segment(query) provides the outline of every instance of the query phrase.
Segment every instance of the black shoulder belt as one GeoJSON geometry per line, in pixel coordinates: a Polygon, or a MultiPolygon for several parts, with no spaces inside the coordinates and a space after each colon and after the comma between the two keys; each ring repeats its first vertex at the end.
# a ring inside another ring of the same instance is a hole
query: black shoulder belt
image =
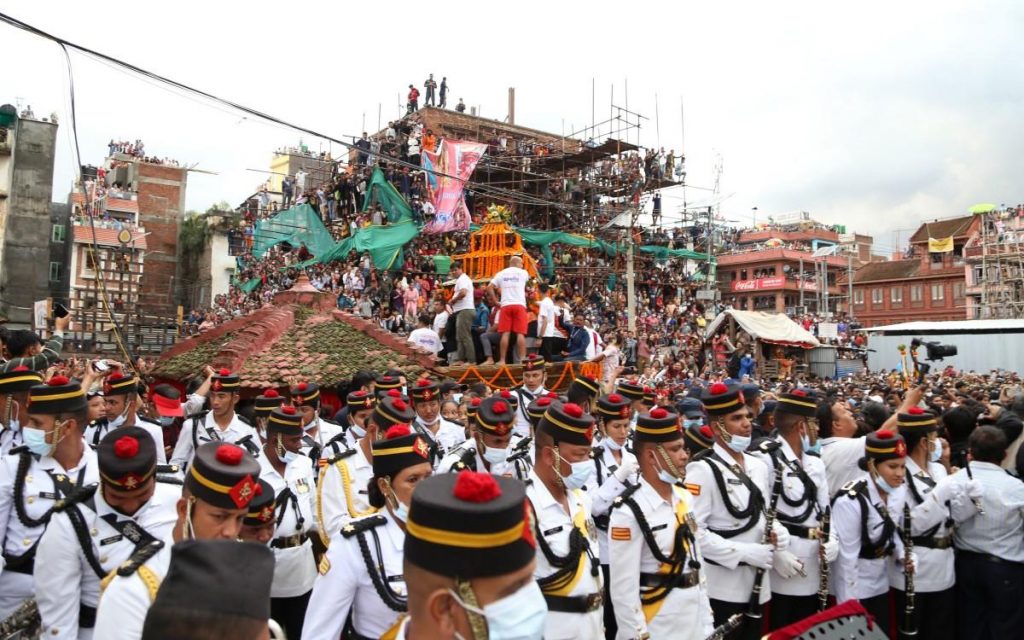
{"type": "Polygon", "coordinates": [[[797,476],[803,486],[803,493],[799,499],[790,499],[783,488],[780,493],[780,497],[786,505],[796,508],[804,504],[804,510],[797,515],[791,515],[778,513],[779,522],[790,522],[794,524],[803,523],[817,507],[817,489],[804,469],[799,465],[795,464],[784,456],[780,450],[776,449],[769,454],[775,466],[782,464],[792,473],[797,476]]]}
{"type": "Polygon", "coordinates": [[[300,509],[299,509],[297,496],[291,491],[290,487],[285,487],[276,497],[277,511],[276,526],[280,527],[289,503],[291,505],[296,515],[296,524],[301,533],[304,523],[304,518],[300,509]]]}
{"type": "Polygon", "coordinates": [[[386,517],[382,515],[378,514],[350,521],[341,530],[342,537],[349,538],[355,535],[379,526],[386,524],[386,517]]]}
{"type": "Polygon", "coordinates": [[[879,559],[891,553],[895,549],[894,535],[897,527],[886,512],[878,510],[868,499],[867,480],[862,479],[848,483],[842,487],[836,497],[836,501],[843,497],[858,500],[861,512],[861,548],[858,556],[863,559],[879,559]],[[872,540],[868,528],[868,508],[874,509],[879,514],[883,521],[882,532],[877,540],[872,540]]]}
{"type": "MultiPolygon", "coordinates": [[[[581,554],[586,553],[590,556],[592,562],[591,573],[596,576],[599,571],[596,559],[590,551],[589,539],[574,525],[569,535],[569,549],[566,555],[561,557],[557,556],[548,544],[542,531],[536,530],[535,535],[538,545],[546,560],[556,571],[550,575],[537,579],[538,584],[544,592],[559,590],[571,582],[575,575],[581,554]]],[[[540,522],[532,502],[528,499],[528,503],[533,516],[533,520],[539,527],[540,522]]]]}
{"type": "Polygon", "coordinates": [[[385,522],[385,516],[372,516],[364,520],[371,520],[380,519],[374,524],[358,527],[358,531],[349,534],[343,533],[346,537],[355,536],[357,540],[368,574],[375,589],[382,602],[393,611],[400,613],[406,613],[408,600],[395,592],[390,585],[391,578],[386,574],[380,542],[376,527],[385,522]],[[376,561],[372,558],[367,539],[367,531],[373,538],[376,554],[376,561]]]}
{"type": "Polygon", "coordinates": [[[461,452],[459,455],[459,460],[453,464],[451,470],[455,472],[465,470],[477,471],[476,466],[476,458],[475,451],[469,447],[463,447],[461,452]]]}
{"type": "MultiPolygon", "coordinates": [[[[947,511],[947,518],[944,523],[937,524],[932,528],[918,536],[914,536],[914,541],[924,538],[931,538],[936,535],[942,524],[946,524],[947,528],[952,529],[954,525],[951,513],[949,500],[945,504],[947,511]]],[[[926,497],[918,492],[915,480],[915,475],[908,472],[906,475],[908,487],[911,494],[918,504],[923,503],[926,497]]],[[[936,484],[933,479],[925,475],[916,476],[916,478],[933,490],[936,484]]]]}
{"type": "Polygon", "coordinates": [[[101,581],[107,574],[96,557],[96,551],[83,515],[76,504],[81,503],[95,511],[94,495],[97,485],[90,485],[91,490],[84,488],[73,495],[80,496],[73,505],[71,497],[66,501],[61,510],[68,518],[83,554],[89,566],[101,581]]]}
{"type": "Polygon", "coordinates": [[[737,520],[745,520],[744,524],[736,530],[709,530],[724,538],[731,538],[741,534],[753,528],[759,520],[764,504],[764,499],[761,491],[745,473],[739,465],[726,463],[713,449],[704,459],[710,468],[723,502],[730,515],[737,520]],[[716,462],[725,466],[734,474],[747,489],[750,494],[750,498],[746,508],[741,509],[732,504],[728,496],[728,489],[724,475],[716,462]]]}

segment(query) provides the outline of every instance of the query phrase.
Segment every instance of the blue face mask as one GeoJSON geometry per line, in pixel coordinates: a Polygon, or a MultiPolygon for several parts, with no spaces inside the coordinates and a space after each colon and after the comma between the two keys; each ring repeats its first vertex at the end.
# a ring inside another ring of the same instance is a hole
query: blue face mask
{"type": "MultiPolygon", "coordinates": [[[[463,608],[484,617],[487,623],[489,640],[540,640],[543,635],[547,611],[547,606],[540,588],[536,582],[532,580],[512,594],[485,606],[481,609],[465,603],[451,589],[449,592],[463,608]]],[[[462,637],[456,633],[457,638],[462,637]]]]}
{"type": "Polygon", "coordinates": [[[31,453],[40,456],[46,456],[50,454],[54,447],[46,441],[46,432],[42,430],[30,427],[25,427],[22,431],[23,442],[28,448],[31,453]]]}
{"type": "Polygon", "coordinates": [[[880,490],[886,494],[893,494],[899,487],[893,487],[886,482],[880,475],[875,477],[875,484],[880,490]]]}
{"type": "Polygon", "coordinates": [[[161,416],[159,419],[159,424],[163,427],[167,427],[171,426],[174,422],[174,417],[168,416],[161,416]]]}
{"type": "Polygon", "coordinates": [[[397,506],[392,510],[394,517],[403,523],[407,522],[409,510],[408,506],[397,499],[397,495],[393,493],[392,494],[394,502],[397,506]]]}
{"type": "Polygon", "coordinates": [[[931,443],[933,447],[930,451],[930,462],[939,462],[942,456],[943,450],[942,443],[938,440],[936,440],[931,443]]]}
{"type": "Polygon", "coordinates": [[[353,423],[349,428],[353,432],[357,439],[361,439],[366,435],[366,431],[363,427],[353,423]]]}
{"type": "Polygon", "coordinates": [[[484,446],[484,450],[481,457],[491,465],[496,465],[504,463],[507,459],[508,455],[508,448],[497,448],[484,446]]]}
{"type": "Polygon", "coordinates": [[[279,455],[280,460],[285,464],[289,464],[298,458],[299,454],[286,449],[285,449],[279,455]]]}
{"type": "Polygon", "coordinates": [[[684,429],[694,426],[698,427],[702,425],[704,421],[700,418],[692,419],[683,419],[683,425],[684,429]]]}
{"type": "Polygon", "coordinates": [[[746,451],[750,445],[751,441],[751,436],[742,436],[733,434],[727,445],[733,452],[742,453],[746,451]]]}
{"type": "MultiPolygon", "coordinates": [[[[590,459],[571,463],[571,471],[569,476],[562,476],[557,466],[555,468],[556,472],[562,480],[567,490],[573,490],[581,488],[585,485],[594,469],[594,464],[590,459]]],[[[561,462],[562,459],[555,449],[556,455],[561,462]]]]}
{"type": "Polygon", "coordinates": [[[810,444],[810,440],[808,435],[804,434],[801,437],[802,452],[806,453],[819,454],[821,447],[821,443],[820,439],[813,445],[810,444]]]}
{"type": "Polygon", "coordinates": [[[609,449],[613,451],[617,451],[621,450],[623,445],[618,444],[616,441],[609,437],[606,437],[604,441],[606,445],[609,449]]]}

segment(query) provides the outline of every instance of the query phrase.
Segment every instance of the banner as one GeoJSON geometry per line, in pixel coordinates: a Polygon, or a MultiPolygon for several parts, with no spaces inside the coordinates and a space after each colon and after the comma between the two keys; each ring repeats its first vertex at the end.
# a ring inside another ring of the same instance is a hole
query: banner
{"type": "MultiPolygon", "coordinates": [[[[782,276],[772,276],[768,277],[748,280],[740,280],[732,281],[731,286],[731,290],[735,292],[752,291],[771,289],[779,289],[785,287],[788,283],[795,287],[800,288],[800,281],[787,281],[786,277],[782,276]]],[[[803,281],[803,289],[813,291],[817,289],[816,283],[812,281],[803,281]]]]}
{"type": "Polygon", "coordinates": [[[463,188],[486,149],[487,144],[441,139],[436,153],[424,149],[421,154],[421,165],[427,175],[427,196],[435,209],[434,219],[424,226],[422,233],[440,233],[452,231],[468,231],[470,226],[470,213],[465,204],[463,188]]]}
{"type": "Polygon", "coordinates": [[[952,235],[948,237],[939,239],[933,238],[928,238],[929,253],[943,253],[952,252],[954,249],[954,239],[952,235]]]}

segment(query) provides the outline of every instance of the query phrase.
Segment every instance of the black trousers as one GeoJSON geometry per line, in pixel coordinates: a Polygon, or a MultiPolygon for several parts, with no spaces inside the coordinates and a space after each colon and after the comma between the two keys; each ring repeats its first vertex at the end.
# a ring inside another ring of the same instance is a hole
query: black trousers
{"type": "Polygon", "coordinates": [[[604,601],[603,606],[605,634],[606,640],[615,640],[617,632],[617,625],[611,598],[610,589],[610,566],[602,563],[601,568],[603,573],[604,583],[604,601]]]}
{"type": "Polygon", "coordinates": [[[546,362],[552,362],[557,360],[561,360],[561,352],[565,345],[566,341],[563,337],[544,337],[541,341],[540,353],[546,362]]]}
{"type": "Polygon", "coordinates": [[[271,616],[282,628],[289,639],[301,639],[304,619],[311,593],[311,591],[302,595],[288,598],[271,598],[271,616]]]}
{"type": "Polygon", "coordinates": [[[866,599],[861,599],[860,603],[874,619],[879,628],[887,635],[891,635],[892,628],[890,610],[890,601],[889,592],[866,599]]]}
{"type": "Polygon", "coordinates": [[[769,610],[770,622],[769,629],[776,630],[816,614],[818,610],[818,595],[804,596],[796,596],[773,593],[771,598],[769,610]]]}
{"type": "MultiPolygon", "coordinates": [[[[953,640],[957,639],[956,612],[958,604],[954,587],[943,591],[924,593],[915,593],[914,622],[912,627],[917,629],[917,638],[933,640],[953,640]]],[[[906,600],[905,591],[894,589],[894,617],[897,622],[896,627],[898,631],[906,627],[905,604],[906,600]]]]}
{"type": "Polygon", "coordinates": [[[1020,638],[1024,622],[1024,564],[996,560],[989,556],[958,550],[955,566],[957,579],[956,594],[959,605],[959,639],[964,640],[983,640],[1009,638],[1020,638]]]}
{"type": "MultiPolygon", "coordinates": [[[[733,614],[745,614],[748,610],[748,604],[728,602],[714,599],[709,599],[713,614],[715,627],[722,626],[733,614]]],[[[762,627],[763,619],[755,619],[744,616],[743,621],[740,627],[727,636],[729,640],[759,640],[762,636],[762,627]]]]}

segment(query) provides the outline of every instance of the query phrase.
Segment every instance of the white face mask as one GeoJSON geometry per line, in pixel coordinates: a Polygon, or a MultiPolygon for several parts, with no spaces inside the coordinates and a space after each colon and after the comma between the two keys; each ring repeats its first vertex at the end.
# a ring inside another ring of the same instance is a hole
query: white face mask
{"type": "Polygon", "coordinates": [[[349,426],[350,429],[358,440],[366,436],[366,430],[362,427],[354,423],[349,426]]]}
{"type": "Polygon", "coordinates": [[[622,449],[623,445],[618,444],[615,440],[610,437],[606,436],[604,441],[606,445],[610,450],[614,451],[618,451],[622,449]]]}
{"type": "Polygon", "coordinates": [[[941,442],[937,439],[933,441],[932,440],[931,444],[933,448],[930,451],[930,462],[939,462],[942,456],[943,452],[943,447],[941,442]]]}
{"type": "MultiPolygon", "coordinates": [[[[594,469],[594,465],[592,460],[588,459],[583,461],[570,463],[571,469],[569,476],[562,476],[559,469],[559,465],[556,462],[555,470],[567,490],[573,490],[582,488],[589,479],[594,469]]],[[[555,448],[556,457],[559,462],[563,460],[555,448]]]]}
{"type": "Polygon", "coordinates": [[[742,453],[746,451],[750,445],[751,441],[751,436],[743,436],[732,434],[727,446],[733,451],[738,453],[742,453]]]}
{"type": "Polygon", "coordinates": [[[503,464],[507,460],[509,452],[508,448],[497,448],[485,446],[481,457],[491,465],[503,464]]]}
{"type": "MultiPolygon", "coordinates": [[[[448,591],[464,609],[484,617],[487,623],[489,640],[540,640],[543,635],[547,611],[547,605],[539,586],[535,581],[531,580],[514,593],[487,605],[481,609],[463,602],[454,591],[448,591]]],[[[456,633],[457,638],[464,640],[460,634],[456,633]]]]}

